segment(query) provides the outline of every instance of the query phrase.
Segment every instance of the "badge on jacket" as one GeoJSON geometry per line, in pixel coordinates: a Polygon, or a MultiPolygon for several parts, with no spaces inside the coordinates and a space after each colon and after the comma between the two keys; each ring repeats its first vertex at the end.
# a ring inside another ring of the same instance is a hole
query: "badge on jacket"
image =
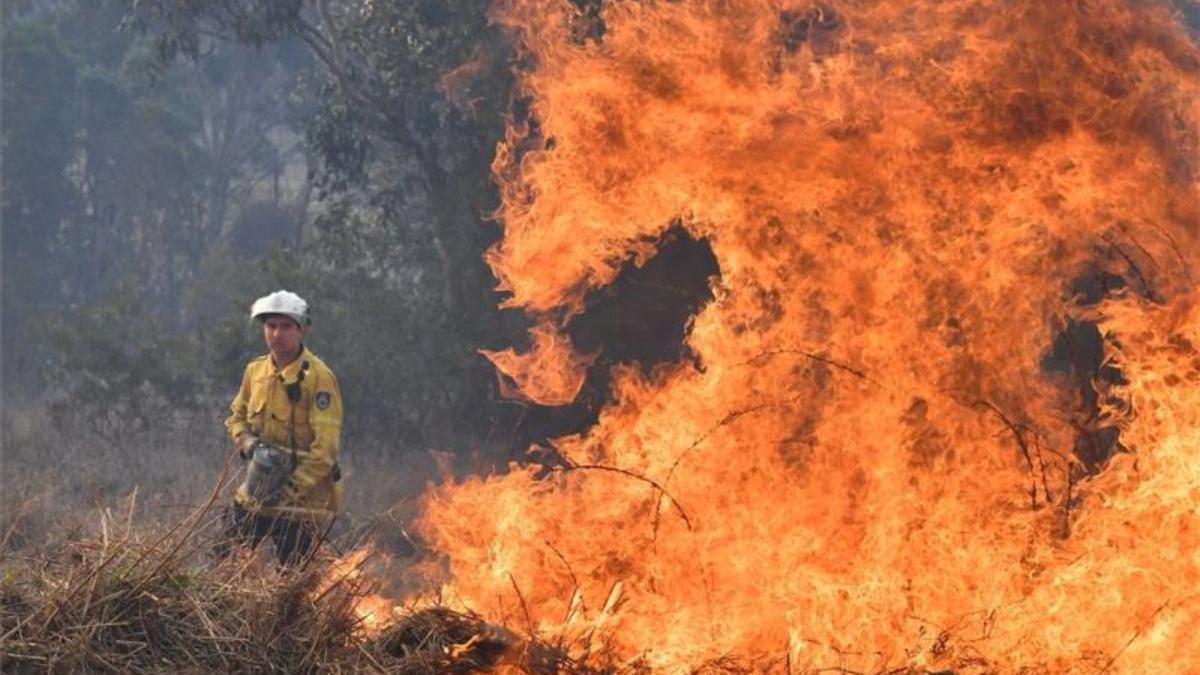
{"type": "Polygon", "coordinates": [[[318,409],[323,410],[327,409],[329,407],[332,398],[330,392],[318,392],[315,397],[315,404],[318,409]]]}

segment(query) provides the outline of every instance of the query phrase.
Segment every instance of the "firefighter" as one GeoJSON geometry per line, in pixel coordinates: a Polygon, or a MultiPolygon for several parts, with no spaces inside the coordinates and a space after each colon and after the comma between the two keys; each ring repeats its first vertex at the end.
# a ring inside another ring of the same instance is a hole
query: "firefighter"
{"type": "Polygon", "coordinates": [[[318,544],[316,522],[323,516],[335,514],[340,507],[342,488],[338,457],[343,405],[337,381],[329,367],[303,344],[311,324],[307,302],[293,292],[281,290],[258,299],[251,308],[251,319],[259,322],[269,352],[248,363],[224,426],[247,465],[245,481],[240,485],[228,513],[225,531],[214,552],[224,559],[237,544],[255,548],[265,537],[270,536],[281,564],[290,565],[305,559],[318,544]]]}

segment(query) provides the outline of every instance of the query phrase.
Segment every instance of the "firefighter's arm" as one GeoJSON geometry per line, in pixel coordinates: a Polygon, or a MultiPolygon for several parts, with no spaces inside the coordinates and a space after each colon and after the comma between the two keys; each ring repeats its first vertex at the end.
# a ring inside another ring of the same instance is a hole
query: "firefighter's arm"
{"type": "Polygon", "coordinates": [[[248,366],[243,374],[242,382],[236,395],[230,405],[230,414],[225,421],[225,426],[230,437],[241,450],[249,438],[253,438],[249,428],[248,413],[248,405],[250,394],[250,368],[248,366]]]}
{"type": "Polygon", "coordinates": [[[295,498],[301,496],[331,472],[338,458],[343,409],[340,391],[336,379],[331,373],[325,372],[316,378],[309,415],[309,423],[315,437],[308,452],[300,453],[297,466],[288,481],[286,488],[295,498]]]}

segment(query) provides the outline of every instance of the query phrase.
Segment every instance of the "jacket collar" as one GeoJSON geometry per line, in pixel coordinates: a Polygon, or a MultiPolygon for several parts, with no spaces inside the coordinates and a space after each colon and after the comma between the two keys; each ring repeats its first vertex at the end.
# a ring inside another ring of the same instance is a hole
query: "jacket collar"
{"type": "Polygon", "coordinates": [[[301,349],[296,359],[280,370],[274,363],[269,354],[267,355],[273,374],[277,375],[285,382],[294,382],[297,378],[300,371],[308,361],[310,353],[304,345],[301,345],[301,349]]]}

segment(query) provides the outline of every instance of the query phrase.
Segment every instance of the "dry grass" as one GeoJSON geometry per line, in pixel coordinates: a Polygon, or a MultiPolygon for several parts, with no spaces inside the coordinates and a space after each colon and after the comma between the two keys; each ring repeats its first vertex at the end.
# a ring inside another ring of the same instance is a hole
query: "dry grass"
{"type": "Polygon", "coordinates": [[[57,428],[34,413],[16,419],[10,414],[4,422],[0,501],[0,673],[378,672],[419,674],[484,672],[503,668],[512,673],[600,673],[611,669],[576,662],[550,644],[489,623],[477,616],[436,606],[407,612],[382,632],[366,638],[354,608],[359,596],[381,585],[403,589],[421,581],[384,579],[333,578],[335,551],[350,549],[368,535],[386,549],[400,517],[412,509],[413,496],[436,469],[416,466],[420,454],[397,466],[377,452],[348,462],[348,479],[361,475],[348,501],[373,518],[343,517],[332,541],[301,567],[286,570],[270,563],[265,551],[215,562],[208,556],[238,468],[210,420],[179,422],[126,438],[120,445],[96,438],[80,443],[78,430],[57,428]]]}
{"type": "Polygon", "coordinates": [[[14,404],[4,407],[0,423],[3,441],[0,457],[0,554],[39,549],[60,542],[98,534],[98,523],[116,511],[127,511],[130,501],[138,502],[133,514],[136,526],[178,521],[208,494],[221,469],[228,445],[219,436],[220,424],[215,415],[193,414],[162,422],[153,428],[114,437],[97,432],[83,420],[53,419],[44,406],[14,404]]]}
{"type": "Polygon", "coordinates": [[[474,615],[434,606],[406,613],[382,632],[366,638],[354,606],[366,589],[354,576],[335,578],[330,556],[315,557],[293,570],[262,564],[260,556],[233,557],[213,564],[203,553],[212,541],[204,532],[212,504],[205,504],[170,529],[146,533],[132,527],[132,518],[102,523],[100,538],[60,543],[37,555],[11,556],[0,562],[0,672],[93,673],[240,672],[250,673],[373,672],[424,674],[489,672],[504,665],[511,673],[599,673],[608,671],[575,661],[546,643],[488,623],[474,615]]]}
{"type": "MultiPolygon", "coordinates": [[[[136,501],[133,524],[143,529],[183,518],[195,504],[206,498],[230,446],[222,427],[223,412],[218,406],[207,412],[193,412],[158,421],[152,428],[120,435],[97,434],[84,420],[53,420],[43,406],[13,404],[0,412],[0,555],[40,549],[58,542],[98,536],[98,523],[117,512],[129,512],[130,501],[136,501]]],[[[347,484],[345,507],[336,530],[340,532],[366,529],[396,503],[411,501],[439,471],[430,455],[422,449],[396,448],[373,442],[364,447],[351,443],[343,448],[342,465],[347,484]]]]}
{"type": "Polygon", "coordinates": [[[128,515],[119,523],[107,516],[101,519],[98,538],[63,541],[35,555],[6,556],[0,586],[0,653],[4,669],[19,672],[164,672],[168,670],[243,672],[313,672],[337,660],[355,623],[350,596],[333,588],[319,596],[313,592],[322,572],[316,567],[282,573],[254,574],[251,566],[233,558],[212,566],[204,565],[204,549],[209,547],[216,502],[229,471],[199,508],[171,527],[144,533],[134,527],[132,500],[128,515]]]}

